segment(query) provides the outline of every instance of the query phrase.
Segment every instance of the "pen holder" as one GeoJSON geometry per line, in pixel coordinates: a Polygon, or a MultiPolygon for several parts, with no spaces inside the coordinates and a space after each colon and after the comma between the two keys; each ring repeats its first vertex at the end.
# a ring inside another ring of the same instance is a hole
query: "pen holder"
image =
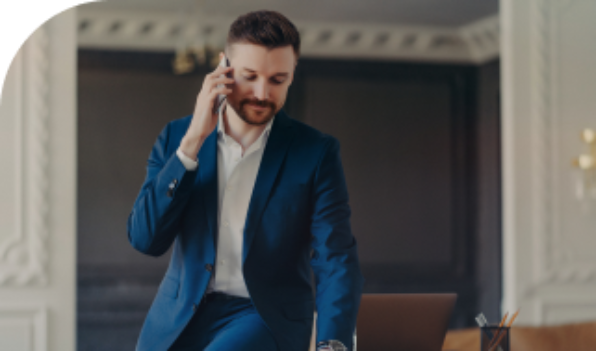
{"type": "Polygon", "coordinates": [[[481,327],[481,346],[480,351],[510,351],[510,328],[506,327],[490,326],[481,327]]]}

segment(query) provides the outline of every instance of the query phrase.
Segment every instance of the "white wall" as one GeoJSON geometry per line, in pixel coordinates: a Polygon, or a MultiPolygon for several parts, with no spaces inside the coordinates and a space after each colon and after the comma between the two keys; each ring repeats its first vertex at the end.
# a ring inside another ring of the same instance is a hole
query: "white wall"
{"type": "Polygon", "coordinates": [[[13,61],[5,83],[0,110],[0,351],[71,351],[75,349],[75,304],[76,156],[76,42],[75,10],[69,10],[55,17],[38,29],[25,43],[13,61]]]}
{"type": "Polygon", "coordinates": [[[580,130],[587,127],[596,128],[596,0],[501,0],[502,66],[502,121],[504,252],[504,293],[503,310],[511,312],[520,307],[519,324],[541,325],[596,320],[596,207],[589,213],[582,212],[580,202],[574,198],[572,159],[586,150],[579,139],[580,130]]]}

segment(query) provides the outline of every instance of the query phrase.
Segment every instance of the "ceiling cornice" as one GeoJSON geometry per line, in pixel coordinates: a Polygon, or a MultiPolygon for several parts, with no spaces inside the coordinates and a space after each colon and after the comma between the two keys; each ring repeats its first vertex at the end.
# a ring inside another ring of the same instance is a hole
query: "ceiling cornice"
{"type": "MultiPolygon", "coordinates": [[[[301,34],[301,57],[385,60],[400,60],[480,64],[499,57],[499,41],[498,14],[458,28],[402,25],[379,25],[368,23],[353,23],[294,21],[301,34]]],[[[222,47],[229,27],[234,18],[198,17],[189,26],[186,17],[167,11],[140,11],[91,8],[81,7],[78,12],[78,43],[80,48],[134,50],[159,51],[174,51],[192,43],[200,45],[209,44],[215,47],[222,47]]]]}

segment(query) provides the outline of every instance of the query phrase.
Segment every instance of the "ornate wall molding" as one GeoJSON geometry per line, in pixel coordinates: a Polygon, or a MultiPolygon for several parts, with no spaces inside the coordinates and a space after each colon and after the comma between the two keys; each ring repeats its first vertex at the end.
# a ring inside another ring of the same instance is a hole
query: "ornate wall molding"
{"type": "Polygon", "coordinates": [[[588,296],[574,296],[571,298],[536,298],[534,301],[534,318],[544,324],[550,325],[555,324],[572,323],[593,321],[593,317],[596,313],[596,298],[588,296]]]}
{"type": "MultiPolygon", "coordinates": [[[[12,303],[10,304],[0,304],[0,334],[9,333],[16,337],[10,341],[10,346],[30,346],[27,348],[19,348],[19,350],[44,351],[48,351],[48,323],[47,308],[45,305],[37,304],[12,303]],[[7,328],[6,332],[2,333],[3,328],[7,328]],[[17,336],[22,336],[22,339],[18,339],[17,336]]],[[[0,346],[3,346],[2,341],[0,341],[0,346]]]]}
{"type": "Polygon", "coordinates": [[[533,285],[542,284],[547,279],[550,260],[550,252],[552,240],[554,214],[552,210],[553,200],[552,156],[553,148],[551,89],[550,91],[551,68],[550,64],[551,56],[549,50],[551,42],[550,27],[550,12],[551,8],[549,0],[537,0],[533,3],[532,14],[531,41],[532,45],[530,48],[532,64],[531,78],[532,82],[531,102],[532,109],[531,119],[533,127],[531,128],[532,162],[533,195],[532,202],[533,214],[532,237],[534,244],[533,285]]]}
{"type": "Polygon", "coordinates": [[[561,175],[565,165],[559,164],[559,152],[562,148],[560,137],[561,118],[558,105],[559,101],[560,64],[558,54],[561,16],[579,1],[571,0],[561,3],[554,0],[534,0],[532,4],[531,61],[532,91],[531,132],[532,148],[531,153],[533,188],[532,208],[533,280],[527,284],[524,295],[529,296],[547,285],[588,284],[596,283],[596,260],[585,262],[579,261],[570,248],[572,238],[564,238],[569,233],[564,233],[561,224],[561,192],[567,189],[560,189],[561,175]]]}
{"type": "MultiPolygon", "coordinates": [[[[379,59],[386,60],[411,60],[441,62],[455,62],[479,64],[498,57],[499,49],[499,39],[498,16],[493,16],[460,28],[449,28],[418,26],[384,25],[357,23],[295,22],[302,36],[302,56],[306,57],[379,59]]],[[[186,27],[184,19],[169,12],[110,10],[82,6],[78,13],[78,43],[81,48],[141,50],[174,51],[186,42],[207,43],[216,46],[222,46],[233,18],[197,18],[192,26],[186,27]]]]}
{"type": "Polygon", "coordinates": [[[3,233],[0,242],[0,287],[7,286],[44,285],[48,281],[46,266],[48,261],[46,244],[48,233],[48,166],[49,152],[48,148],[49,86],[49,40],[47,30],[43,25],[25,43],[13,61],[14,79],[16,90],[15,95],[18,101],[14,102],[16,108],[5,118],[13,118],[17,136],[14,145],[10,145],[10,149],[17,153],[14,164],[8,166],[14,169],[13,178],[9,180],[15,186],[14,197],[10,205],[15,206],[14,233],[3,233]]]}

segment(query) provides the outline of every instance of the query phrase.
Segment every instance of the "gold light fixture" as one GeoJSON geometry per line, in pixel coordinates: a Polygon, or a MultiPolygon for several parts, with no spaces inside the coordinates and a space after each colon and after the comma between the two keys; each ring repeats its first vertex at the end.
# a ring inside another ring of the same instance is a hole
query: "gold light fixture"
{"type": "Polygon", "coordinates": [[[589,197],[596,199],[596,132],[592,129],[584,129],[581,134],[581,138],[588,146],[588,153],[581,154],[573,160],[573,165],[580,170],[581,175],[577,185],[577,198],[582,199],[589,197]]]}
{"type": "Polygon", "coordinates": [[[176,57],[172,60],[172,64],[173,72],[177,75],[181,75],[189,73],[195,70],[195,58],[190,50],[186,49],[176,51],[176,57]]]}
{"type": "Polygon", "coordinates": [[[191,8],[181,7],[178,13],[178,21],[183,24],[179,31],[179,36],[176,53],[172,63],[172,67],[173,71],[176,75],[180,75],[192,73],[197,67],[204,66],[208,64],[210,69],[214,69],[219,63],[219,52],[223,52],[223,43],[219,43],[220,39],[213,38],[213,26],[204,26],[201,30],[201,17],[203,7],[205,0],[193,0],[191,8]]]}
{"type": "Polygon", "coordinates": [[[199,66],[205,65],[209,61],[209,68],[214,69],[219,63],[219,58],[218,54],[223,51],[223,49],[215,48],[209,45],[200,46],[196,45],[190,45],[182,49],[177,51],[172,63],[173,72],[178,75],[181,75],[191,73],[199,66]]]}

